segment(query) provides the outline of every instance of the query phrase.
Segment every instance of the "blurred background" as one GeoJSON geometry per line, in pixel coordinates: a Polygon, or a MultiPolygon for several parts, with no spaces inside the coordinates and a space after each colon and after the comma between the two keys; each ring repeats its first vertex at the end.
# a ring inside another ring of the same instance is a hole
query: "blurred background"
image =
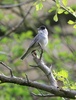
{"type": "MultiPolygon", "coordinates": [[[[76,89],[76,26],[72,26],[74,20],[75,23],[76,18],[70,13],[61,9],[62,10],[57,9],[57,6],[54,0],[41,0],[37,1],[33,0],[0,0],[0,61],[4,62],[5,63],[12,68],[14,75],[16,76],[25,78],[25,74],[27,74],[29,79],[35,81],[37,81],[41,83],[49,84],[49,83],[44,73],[39,69],[34,67],[34,68],[29,66],[32,65],[36,65],[31,55],[30,55],[27,57],[22,61],[21,62],[20,58],[22,55],[27,49],[32,39],[37,33],[37,28],[41,26],[41,25],[45,25],[47,28],[49,32],[49,42],[46,50],[43,55],[43,58],[47,66],[50,67],[52,64],[52,70],[54,75],[58,82],[60,88],[61,87],[66,89],[68,88],[72,89],[76,89]],[[69,23],[68,20],[72,20],[71,26],[69,23]]],[[[37,94],[40,93],[46,93],[46,92],[39,90],[21,86],[13,84],[7,84],[3,83],[5,84],[0,84],[1,91],[0,92],[0,100],[47,100],[61,100],[64,98],[57,97],[53,98],[55,97],[49,98],[51,97],[38,97],[31,94],[31,92],[33,92],[37,94]]],[[[74,11],[76,11],[76,1],[74,0],[65,0],[67,1],[67,7],[71,7],[72,8],[67,8],[73,10],[74,11]]],[[[9,70],[5,68],[3,67],[5,66],[0,65],[0,73],[3,74],[10,76],[9,70]]],[[[59,4],[62,5],[62,4],[63,3],[59,4]]]]}

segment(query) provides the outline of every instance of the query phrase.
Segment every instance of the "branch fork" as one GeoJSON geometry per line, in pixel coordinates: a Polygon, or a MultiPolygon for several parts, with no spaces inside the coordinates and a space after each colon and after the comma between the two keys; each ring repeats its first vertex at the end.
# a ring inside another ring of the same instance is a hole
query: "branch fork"
{"type": "Polygon", "coordinates": [[[34,55],[33,54],[33,58],[38,67],[39,68],[44,72],[48,79],[50,83],[50,85],[57,87],[58,87],[57,82],[53,74],[51,68],[53,67],[50,68],[46,65],[45,64],[42,58],[41,60],[38,56],[34,55]]]}

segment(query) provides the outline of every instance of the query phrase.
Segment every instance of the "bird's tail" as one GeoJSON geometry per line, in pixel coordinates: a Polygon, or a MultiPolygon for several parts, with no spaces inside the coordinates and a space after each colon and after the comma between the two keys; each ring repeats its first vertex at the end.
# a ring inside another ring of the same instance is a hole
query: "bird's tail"
{"type": "Polygon", "coordinates": [[[22,60],[31,52],[30,47],[22,56],[21,58],[22,60]]]}
{"type": "Polygon", "coordinates": [[[27,53],[23,54],[21,58],[22,60],[26,57],[27,53]]]}
{"type": "Polygon", "coordinates": [[[33,47],[35,43],[33,45],[29,47],[27,51],[22,55],[21,59],[23,60],[28,54],[32,52],[33,48],[33,47]]]}

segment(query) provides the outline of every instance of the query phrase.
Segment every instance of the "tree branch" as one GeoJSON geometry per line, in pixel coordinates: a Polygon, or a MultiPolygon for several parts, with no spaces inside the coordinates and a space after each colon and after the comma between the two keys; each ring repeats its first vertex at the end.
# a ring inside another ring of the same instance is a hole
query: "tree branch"
{"type": "MultiPolygon", "coordinates": [[[[60,7],[72,15],[76,18],[76,14],[72,12],[66,7],[61,4],[60,3],[60,7]]],[[[54,1],[56,4],[56,0],[51,0],[54,1]]]]}
{"type": "MultiPolygon", "coordinates": [[[[13,72],[11,76],[12,76],[14,77],[5,76],[4,74],[0,74],[0,82],[3,83],[12,83],[24,86],[33,87],[34,88],[43,90],[48,92],[54,95],[54,96],[58,96],[62,97],[75,99],[76,97],[75,98],[76,94],[76,91],[72,90],[66,90],[60,89],[55,86],[56,84],[53,85],[53,82],[52,83],[50,82],[52,84],[50,85],[42,84],[35,81],[32,81],[28,79],[27,75],[26,74],[26,79],[24,78],[17,77],[13,75],[13,72]]],[[[50,80],[49,81],[55,81],[54,78],[55,80],[54,76],[51,75],[53,75],[51,71],[49,69],[44,63],[43,60],[39,60],[39,58],[38,58],[35,56],[36,57],[32,56],[35,58],[33,58],[38,65],[41,70],[43,70],[43,72],[48,76],[46,77],[50,80]]],[[[5,63],[1,62],[0,63],[11,71],[10,74],[12,72],[11,68],[6,65],[5,63]]]]}
{"type": "Polygon", "coordinates": [[[18,28],[23,22],[28,15],[31,10],[33,6],[31,6],[26,14],[25,14],[23,19],[14,27],[13,27],[9,30],[8,30],[4,36],[0,38],[1,41],[4,37],[8,36],[18,28]]]}
{"type": "Polygon", "coordinates": [[[13,77],[13,73],[11,68],[4,63],[0,61],[0,65],[1,64],[5,67],[10,71],[11,77],[13,77]]]}
{"type": "Polygon", "coordinates": [[[0,5],[0,9],[9,9],[14,7],[18,7],[26,4],[32,2],[32,0],[28,1],[29,0],[26,1],[21,3],[10,5],[11,4],[4,5],[6,4],[0,5]]]}
{"type": "Polygon", "coordinates": [[[49,92],[55,95],[56,96],[64,97],[69,98],[75,99],[76,97],[75,98],[76,94],[76,91],[72,90],[62,90],[53,86],[50,86],[36,82],[37,81],[30,81],[30,79],[28,83],[27,80],[23,79],[24,78],[14,77],[16,76],[12,77],[9,77],[2,74],[0,74],[0,81],[3,83],[12,83],[24,86],[27,86],[39,89],[49,92]]]}
{"type": "Polygon", "coordinates": [[[51,67],[50,68],[47,66],[45,64],[43,60],[39,58],[35,55],[35,57],[33,54],[33,58],[37,65],[38,65],[38,69],[39,68],[44,72],[48,79],[50,83],[50,85],[55,86],[53,87],[58,87],[57,82],[52,72],[51,67]]]}

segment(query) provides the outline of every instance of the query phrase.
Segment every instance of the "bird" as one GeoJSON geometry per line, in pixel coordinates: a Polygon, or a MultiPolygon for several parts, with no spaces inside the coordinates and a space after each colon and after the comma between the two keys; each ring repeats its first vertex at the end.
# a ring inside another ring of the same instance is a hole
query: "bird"
{"type": "Polygon", "coordinates": [[[46,46],[48,43],[48,32],[47,28],[43,25],[38,28],[38,33],[34,38],[28,48],[26,52],[22,55],[21,59],[23,60],[29,53],[36,53],[34,52],[41,49],[40,60],[42,57],[43,51],[46,46]]]}

